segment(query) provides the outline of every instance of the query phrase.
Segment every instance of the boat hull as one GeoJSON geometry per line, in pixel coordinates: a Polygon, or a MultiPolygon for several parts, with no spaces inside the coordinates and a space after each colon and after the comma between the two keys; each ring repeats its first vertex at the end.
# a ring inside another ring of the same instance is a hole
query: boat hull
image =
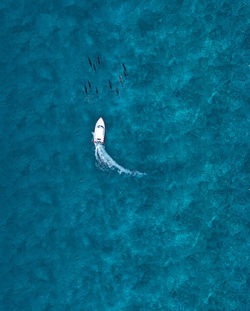
{"type": "Polygon", "coordinates": [[[99,118],[95,126],[94,137],[94,143],[100,143],[104,144],[105,134],[105,124],[103,119],[101,118],[99,118]]]}

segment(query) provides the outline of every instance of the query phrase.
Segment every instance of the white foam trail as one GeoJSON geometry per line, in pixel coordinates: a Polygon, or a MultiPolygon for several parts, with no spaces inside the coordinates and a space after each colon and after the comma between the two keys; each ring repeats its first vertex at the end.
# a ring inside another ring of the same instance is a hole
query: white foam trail
{"type": "Polygon", "coordinates": [[[106,169],[117,170],[119,174],[123,174],[122,173],[133,176],[142,176],[146,175],[146,173],[142,173],[136,170],[134,171],[132,171],[123,167],[113,160],[106,151],[104,145],[103,145],[100,143],[96,143],[95,146],[95,156],[97,163],[100,168],[104,170],[106,169]]]}

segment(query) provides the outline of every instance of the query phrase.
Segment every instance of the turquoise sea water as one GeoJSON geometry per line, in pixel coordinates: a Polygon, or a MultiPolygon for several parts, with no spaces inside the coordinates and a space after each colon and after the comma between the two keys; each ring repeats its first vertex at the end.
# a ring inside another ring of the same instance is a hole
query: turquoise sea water
{"type": "Polygon", "coordinates": [[[250,278],[249,257],[250,211],[249,76],[250,67],[249,16],[249,2],[240,0],[204,1],[175,0],[136,1],[9,1],[5,0],[0,3],[0,129],[1,133],[0,176],[0,310],[8,311],[77,310],[81,311],[220,310],[250,310],[250,278]],[[103,117],[106,124],[105,148],[109,155],[123,167],[148,173],[140,178],[100,169],[96,163],[92,132],[98,117],[103,117]],[[96,73],[89,65],[88,56],[96,67],[96,73]],[[126,80],[123,74],[123,62],[127,70],[126,80]],[[123,76],[123,87],[119,81],[119,75],[123,76]],[[88,86],[88,97],[85,93],[84,85],[88,86]],[[107,80],[113,82],[111,91],[107,80]],[[114,90],[119,87],[119,98],[114,90]],[[101,64],[96,61],[99,55],[101,64]]]}

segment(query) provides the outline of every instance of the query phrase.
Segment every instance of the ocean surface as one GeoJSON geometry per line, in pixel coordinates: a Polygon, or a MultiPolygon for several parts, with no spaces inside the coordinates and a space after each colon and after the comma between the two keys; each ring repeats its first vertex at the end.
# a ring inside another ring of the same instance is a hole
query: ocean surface
{"type": "Polygon", "coordinates": [[[250,51],[249,2],[240,0],[220,1],[172,0],[132,1],[86,1],[65,0],[59,1],[3,0],[0,4],[0,254],[0,311],[107,311],[250,310],[250,92],[250,51]],[[101,157],[97,158],[92,133],[99,116],[106,122],[106,138],[101,157]],[[128,174],[128,170],[145,174],[128,174]],[[126,171],[113,166],[113,161],[126,171]]]}

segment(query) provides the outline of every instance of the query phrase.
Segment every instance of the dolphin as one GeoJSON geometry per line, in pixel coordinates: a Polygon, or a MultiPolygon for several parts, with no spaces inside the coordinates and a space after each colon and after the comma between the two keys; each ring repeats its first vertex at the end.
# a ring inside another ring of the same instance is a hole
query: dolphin
{"type": "Polygon", "coordinates": [[[122,78],[119,74],[119,79],[122,86],[123,86],[122,78]]]}
{"type": "Polygon", "coordinates": [[[91,67],[92,69],[92,63],[89,57],[88,56],[88,60],[91,67]]]}

